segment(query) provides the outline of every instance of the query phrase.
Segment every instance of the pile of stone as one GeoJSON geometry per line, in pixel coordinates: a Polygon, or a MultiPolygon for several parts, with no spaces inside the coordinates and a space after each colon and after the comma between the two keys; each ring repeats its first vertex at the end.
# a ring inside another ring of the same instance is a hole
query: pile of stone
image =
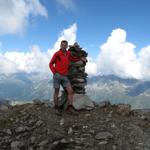
{"type": "MultiPolygon", "coordinates": [[[[94,108],[94,104],[93,103],[90,99],[86,94],[85,87],[87,83],[87,73],[85,72],[85,68],[87,61],[87,52],[86,52],[80,47],[78,43],[74,43],[74,45],[70,46],[68,50],[71,52],[72,60],[70,63],[68,77],[70,81],[71,85],[73,89],[74,94],[73,95],[73,107],[77,110],[81,110],[85,109],[86,110],[90,110],[94,108]]],[[[60,100],[60,106],[65,110],[67,109],[68,105],[67,96],[67,92],[64,90],[61,95],[60,100]]]]}
{"type": "Polygon", "coordinates": [[[71,56],[75,59],[77,60],[73,61],[70,63],[69,72],[68,76],[71,83],[72,87],[74,91],[74,93],[81,94],[85,94],[85,87],[87,83],[87,73],[85,72],[85,68],[87,61],[87,54],[88,56],[87,52],[86,52],[80,47],[78,43],[73,43],[75,44],[69,47],[69,51],[71,52],[71,56]]]}

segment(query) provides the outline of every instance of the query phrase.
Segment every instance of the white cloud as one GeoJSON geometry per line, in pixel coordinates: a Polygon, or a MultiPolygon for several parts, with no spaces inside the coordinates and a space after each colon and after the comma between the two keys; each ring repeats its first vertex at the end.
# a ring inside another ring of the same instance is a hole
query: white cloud
{"type": "Polygon", "coordinates": [[[26,0],[24,1],[28,1],[27,2],[29,9],[30,13],[36,16],[39,15],[43,16],[48,17],[48,14],[46,8],[41,4],[39,0],[26,0]]]}
{"type": "Polygon", "coordinates": [[[45,8],[39,1],[39,0],[4,0],[0,0],[0,34],[12,34],[21,33],[25,28],[28,23],[29,19],[29,15],[33,15],[35,16],[39,15],[47,17],[47,12],[45,8]]]}
{"type": "Polygon", "coordinates": [[[8,59],[4,56],[1,54],[0,55],[0,61],[1,59],[0,63],[0,67],[1,73],[4,73],[5,74],[17,72],[15,64],[8,59]]]}
{"type": "Polygon", "coordinates": [[[46,73],[50,73],[49,66],[48,67],[50,59],[55,51],[59,50],[61,40],[67,40],[70,45],[71,43],[71,45],[75,42],[76,38],[77,25],[75,24],[74,24],[68,28],[63,30],[58,38],[58,39],[54,45],[54,47],[53,48],[48,50],[46,53],[42,52],[38,46],[36,45],[32,46],[31,51],[29,52],[19,52],[15,51],[11,52],[5,52],[4,54],[0,53],[0,67],[1,73],[7,74],[22,71],[29,73],[34,72],[46,73]]]}
{"type": "Polygon", "coordinates": [[[53,48],[48,50],[48,52],[51,58],[55,51],[56,52],[58,49],[59,51],[61,41],[63,40],[67,40],[69,44],[70,45],[74,44],[75,40],[76,42],[76,38],[77,26],[75,22],[73,25],[72,25],[68,28],[63,30],[59,36],[58,39],[54,45],[53,48]]]}
{"type": "Polygon", "coordinates": [[[87,74],[88,72],[88,75],[92,76],[97,74],[97,64],[91,59],[93,58],[88,57],[88,59],[87,57],[88,61],[86,65],[86,69],[85,67],[87,74]]]}
{"type": "Polygon", "coordinates": [[[141,67],[136,54],[134,50],[135,46],[135,45],[126,41],[126,33],[124,30],[120,29],[116,29],[114,30],[113,30],[110,37],[108,37],[108,39],[100,48],[100,53],[97,60],[98,70],[100,74],[113,74],[122,77],[126,77],[141,78],[141,67]]]}
{"type": "Polygon", "coordinates": [[[40,48],[36,45],[34,45],[31,50],[31,51],[26,53],[22,52],[15,52],[17,51],[11,52],[7,52],[2,55],[1,53],[0,56],[0,60],[1,58],[0,67],[1,73],[7,74],[22,71],[29,73],[32,72],[40,72],[45,73],[49,71],[48,65],[49,59],[47,54],[42,52],[41,52],[40,48]]]}
{"type": "MultiPolygon", "coordinates": [[[[126,41],[126,31],[122,29],[115,29],[108,38],[106,42],[100,46],[100,52],[98,56],[96,61],[95,61],[90,57],[88,57],[88,62],[86,67],[86,71],[89,75],[90,76],[100,74],[106,75],[111,74],[126,78],[127,77],[150,80],[150,45],[143,48],[137,54],[135,51],[135,45],[132,43],[126,41]]],[[[18,72],[20,71],[24,71],[29,73],[31,72],[50,73],[50,71],[48,65],[51,58],[54,53],[55,52],[60,49],[60,44],[61,40],[67,40],[71,46],[76,40],[77,25],[75,24],[74,24],[69,27],[63,30],[60,34],[57,41],[56,42],[53,47],[46,52],[42,52],[38,46],[36,45],[32,46],[30,51],[25,53],[26,52],[16,52],[18,51],[10,52],[0,53],[0,67],[1,73],[5,73],[5,74],[18,72]]]]}
{"type": "Polygon", "coordinates": [[[56,0],[57,3],[61,6],[67,10],[74,10],[76,6],[74,0],[56,0]]]}
{"type": "Polygon", "coordinates": [[[149,46],[142,48],[138,55],[139,55],[139,61],[141,65],[142,71],[141,72],[142,78],[147,80],[148,79],[149,81],[150,77],[150,44],[149,46]]]}

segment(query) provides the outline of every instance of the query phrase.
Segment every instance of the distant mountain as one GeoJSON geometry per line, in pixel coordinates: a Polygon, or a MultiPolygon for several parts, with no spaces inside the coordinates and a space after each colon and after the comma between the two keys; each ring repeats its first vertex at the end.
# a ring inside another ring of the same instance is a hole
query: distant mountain
{"type": "Polygon", "coordinates": [[[88,79],[87,92],[90,98],[94,99],[96,101],[109,100],[113,103],[124,103],[131,104],[133,108],[150,108],[150,82],[148,81],[142,81],[134,79],[124,79],[113,75],[110,75],[106,76],[99,76],[93,77],[88,79]]]}
{"type": "MultiPolygon", "coordinates": [[[[137,108],[150,108],[150,81],[142,81],[134,79],[124,79],[113,75],[109,75],[107,76],[93,76],[95,77],[88,78],[88,82],[86,88],[87,95],[93,100],[96,101],[110,100],[113,103],[127,103],[132,105],[132,107],[137,108]]],[[[24,101],[30,101],[36,99],[44,100],[51,99],[52,99],[53,87],[52,83],[52,79],[49,74],[30,73],[30,74],[22,72],[23,73],[18,73],[5,76],[4,74],[0,75],[0,100],[8,100],[13,101],[11,100],[24,101]]]]}
{"type": "Polygon", "coordinates": [[[131,90],[127,93],[132,96],[137,96],[149,90],[150,88],[150,81],[144,81],[146,82],[141,82],[136,84],[136,85],[129,89],[131,90]]]}
{"type": "Polygon", "coordinates": [[[49,76],[44,74],[33,73],[27,74],[29,73],[15,73],[17,74],[6,75],[8,76],[2,75],[0,75],[0,99],[13,100],[19,100],[28,101],[35,99],[39,99],[43,100],[48,99],[51,95],[52,88],[52,84],[50,84],[49,76]]]}

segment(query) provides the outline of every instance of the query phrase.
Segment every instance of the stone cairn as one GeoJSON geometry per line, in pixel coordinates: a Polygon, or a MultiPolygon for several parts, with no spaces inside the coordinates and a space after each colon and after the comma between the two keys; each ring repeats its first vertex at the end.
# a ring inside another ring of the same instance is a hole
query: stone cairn
{"type": "MultiPolygon", "coordinates": [[[[87,54],[88,56],[87,52],[82,49],[77,42],[75,43],[74,44],[74,45],[69,46],[68,52],[69,51],[70,51],[72,56],[72,57],[77,58],[78,61],[72,61],[70,64],[69,68],[69,72],[68,77],[72,86],[74,93],[75,94],[84,94],[86,93],[85,88],[85,87],[87,83],[87,76],[88,76],[86,72],[85,73],[85,68],[87,61],[87,54]]],[[[61,100],[62,101],[61,104],[64,108],[65,110],[67,106],[65,105],[67,102],[67,95],[66,91],[62,91],[61,100]]]]}
{"type": "Polygon", "coordinates": [[[86,56],[87,58],[87,52],[84,51],[78,44],[79,43],[74,43],[74,45],[72,46],[70,46],[69,50],[71,53],[72,57],[76,58],[79,60],[77,61],[72,61],[70,64],[69,68],[69,72],[68,77],[71,83],[74,93],[81,94],[85,94],[85,87],[87,83],[87,73],[85,73],[85,68],[87,61],[86,56]]]}

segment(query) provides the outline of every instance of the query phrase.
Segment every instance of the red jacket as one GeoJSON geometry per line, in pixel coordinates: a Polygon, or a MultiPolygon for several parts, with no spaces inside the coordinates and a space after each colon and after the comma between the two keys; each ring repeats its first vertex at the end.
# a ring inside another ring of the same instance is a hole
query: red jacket
{"type": "Polygon", "coordinates": [[[70,61],[78,61],[79,59],[80,58],[72,57],[70,51],[66,51],[66,53],[62,53],[64,52],[60,50],[56,52],[55,52],[49,64],[49,67],[53,73],[54,74],[57,72],[61,74],[62,75],[68,75],[68,72],[70,61]]]}

